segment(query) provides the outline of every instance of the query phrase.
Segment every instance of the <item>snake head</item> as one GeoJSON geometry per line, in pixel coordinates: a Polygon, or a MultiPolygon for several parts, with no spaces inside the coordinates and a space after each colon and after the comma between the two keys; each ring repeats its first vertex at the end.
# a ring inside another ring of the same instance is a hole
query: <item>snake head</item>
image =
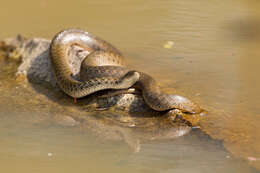
{"type": "Polygon", "coordinates": [[[181,110],[177,109],[171,109],[173,110],[169,110],[166,114],[166,115],[172,122],[176,124],[181,123],[185,124],[191,127],[198,126],[199,126],[199,123],[202,116],[203,116],[202,113],[206,113],[204,111],[200,113],[196,114],[186,113],[181,110]]]}

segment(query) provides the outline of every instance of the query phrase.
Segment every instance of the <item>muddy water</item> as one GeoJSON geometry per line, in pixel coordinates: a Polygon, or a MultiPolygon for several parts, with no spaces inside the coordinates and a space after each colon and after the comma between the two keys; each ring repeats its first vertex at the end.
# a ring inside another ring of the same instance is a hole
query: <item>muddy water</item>
{"type": "Polygon", "coordinates": [[[0,7],[1,29],[0,38],[6,38],[21,33],[31,37],[35,36],[50,38],[59,30],[69,27],[78,27],[86,29],[113,43],[128,57],[129,63],[132,67],[149,73],[159,81],[164,89],[173,88],[184,95],[192,98],[199,103],[211,113],[201,121],[201,129],[215,139],[223,141],[216,141],[201,132],[196,131],[185,137],[174,140],[147,142],[142,145],[142,150],[138,153],[133,153],[124,142],[99,140],[91,134],[78,128],[66,128],[54,125],[47,117],[51,117],[53,110],[39,103],[30,102],[29,95],[16,91],[16,83],[8,78],[12,78],[8,73],[9,69],[5,69],[1,77],[1,95],[0,101],[1,115],[1,141],[0,158],[1,170],[8,172],[70,172],[74,171],[105,172],[194,172],[255,172],[254,168],[260,169],[260,110],[259,106],[260,102],[259,58],[260,52],[258,47],[260,40],[260,2],[253,0],[228,0],[221,2],[216,0],[208,1],[201,0],[197,1],[153,1],[131,1],[119,0],[98,2],[81,0],[73,1],[57,1],[45,0],[33,1],[29,0],[13,2],[9,1],[2,2],[0,7]],[[26,109],[15,98],[17,93],[22,95],[20,100],[32,105],[32,109],[26,109]],[[7,90],[6,85],[11,89],[7,90]]]}

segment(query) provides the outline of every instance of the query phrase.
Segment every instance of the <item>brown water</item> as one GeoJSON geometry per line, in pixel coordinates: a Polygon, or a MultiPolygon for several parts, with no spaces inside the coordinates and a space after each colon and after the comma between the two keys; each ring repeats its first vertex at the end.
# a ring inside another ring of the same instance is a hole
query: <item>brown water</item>
{"type": "Polygon", "coordinates": [[[111,42],[127,56],[131,66],[150,74],[158,80],[164,88],[174,88],[178,91],[198,102],[211,113],[201,121],[201,129],[215,139],[219,139],[223,142],[216,141],[198,131],[194,131],[190,135],[174,140],[156,141],[143,143],[140,153],[133,153],[124,142],[99,140],[92,133],[76,128],[65,128],[53,124],[45,117],[51,117],[54,110],[50,109],[43,104],[31,102],[32,108],[27,110],[15,98],[17,92],[30,103],[29,96],[18,91],[16,84],[7,78],[11,78],[2,67],[0,89],[2,96],[0,100],[0,137],[0,163],[2,172],[100,172],[225,172],[257,172],[254,168],[260,169],[260,82],[259,78],[260,52],[258,47],[260,40],[260,2],[255,0],[195,1],[191,0],[183,1],[166,0],[162,1],[127,0],[99,1],[76,0],[74,1],[29,0],[25,1],[5,1],[1,3],[0,9],[1,27],[0,38],[12,37],[19,33],[32,37],[42,37],[51,38],[54,34],[62,29],[70,27],[79,27],[90,31],[111,42]],[[173,46],[163,47],[169,41],[173,41],[173,46]],[[6,85],[13,89],[6,91],[6,85]]]}

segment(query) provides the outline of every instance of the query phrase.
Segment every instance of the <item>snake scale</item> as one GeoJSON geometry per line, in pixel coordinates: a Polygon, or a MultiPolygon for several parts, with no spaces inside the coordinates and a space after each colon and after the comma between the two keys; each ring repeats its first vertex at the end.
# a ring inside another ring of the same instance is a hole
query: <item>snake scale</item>
{"type": "Polygon", "coordinates": [[[153,109],[157,111],[164,111],[174,109],[178,109],[184,112],[191,113],[201,113],[201,108],[190,100],[182,96],[163,93],[154,79],[149,75],[145,73],[129,69],[126,66],[125,59],[119,51],[109,43],[100,38],[80,29],[68,29],[60,32],[53,38],[50,47],[51,60],[57,82],[60,88],[68,95],[74,98],[80,98],[101,90],[112,89],[118,90],[133,87],[141,90],[145,102],[153,109]],[[74,44],[81,47],[89,53],[81,63],[80,76],[80,80],[77,80],[72,77],[72,72],[68,63],[69,57],[68,52],[74,44]]]}

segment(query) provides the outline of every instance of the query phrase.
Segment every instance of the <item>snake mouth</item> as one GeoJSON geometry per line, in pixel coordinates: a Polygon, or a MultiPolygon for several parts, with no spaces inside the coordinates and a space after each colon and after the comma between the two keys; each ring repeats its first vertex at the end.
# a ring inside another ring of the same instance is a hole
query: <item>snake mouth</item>
{"type": "Polygon", "coordinates": [[[170,120],[173,124],[180,124],[185,125],[190,127],[194,127],[199,126],[200,119],[208,113],[207,111],[203,110],[199,113],[196,113],[194,114],[190,112],[185,112],[179,109],[172,109],[165,114],[170,120]]]}

